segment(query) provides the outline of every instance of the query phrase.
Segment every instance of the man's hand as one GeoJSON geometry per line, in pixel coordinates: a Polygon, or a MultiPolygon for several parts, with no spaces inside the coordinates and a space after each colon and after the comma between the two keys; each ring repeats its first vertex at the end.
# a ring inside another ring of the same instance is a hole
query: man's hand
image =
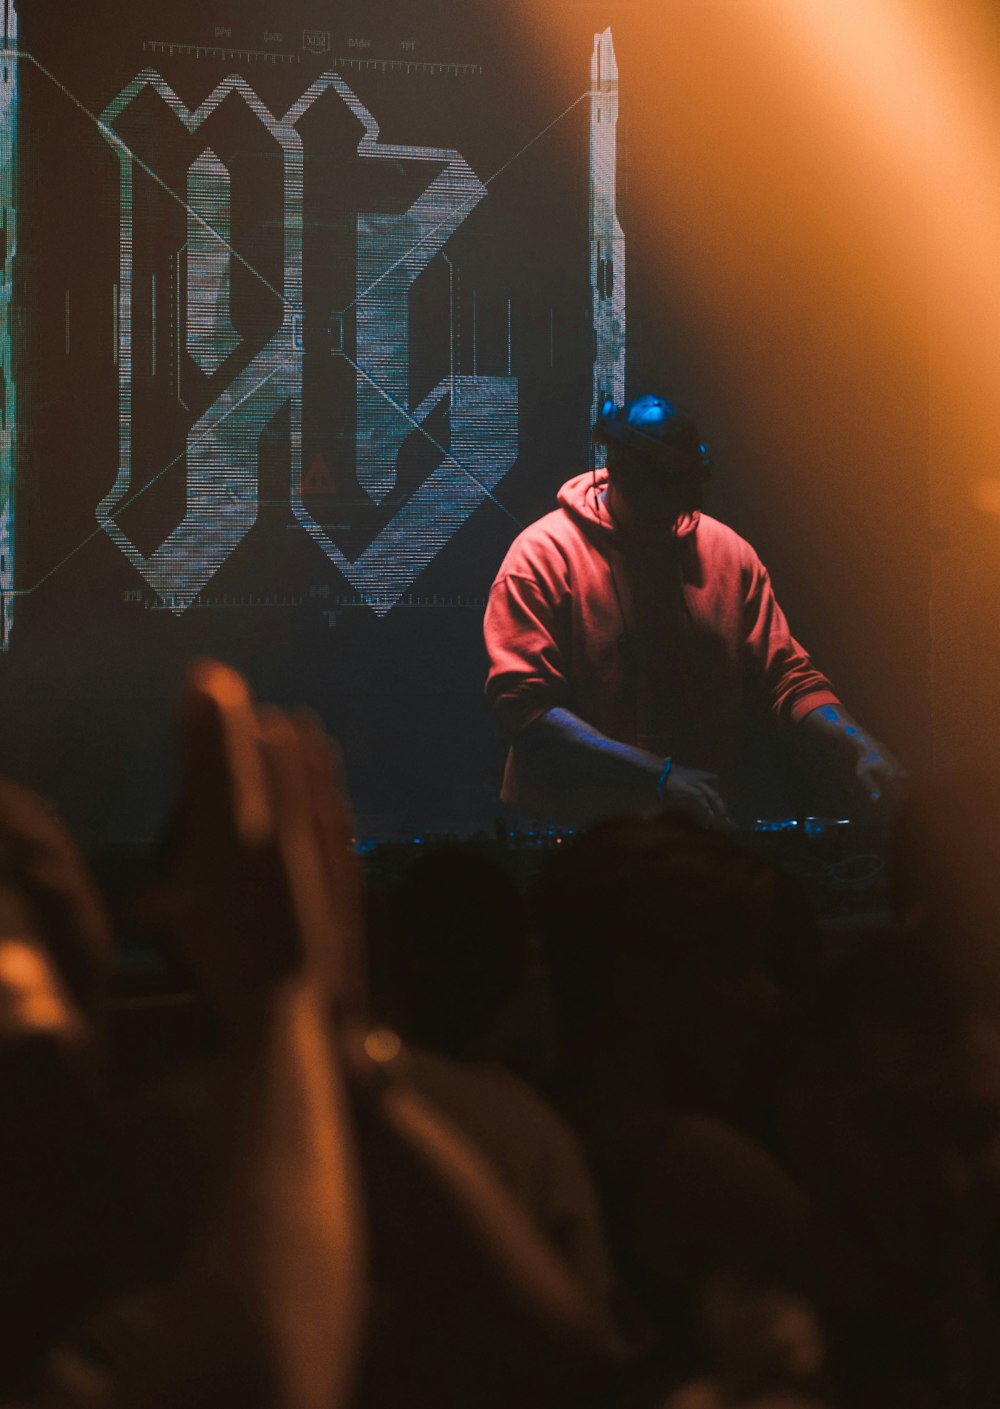
{"type": "Polygon", "coordinates": [[[904,769],[887,749],[864,731],[840,705],[824,705],[812,711],[801,720],[801,727],[820,737],[842,757],[853,764],[855,775],[866,796],[872,803],[881,805],[898,803],[904,794],[908,779],[904,769]]]}
{"type": "Polygon", "coordinates": [[[671,768],[662,792],[662,802],[665,807],[684,813],[709,826],[729,826],[731,820],[719,789],[719,778],[715,774],[674,764],[671,768]]]}
{"type": "Polygon", "coordinates": [[[877,804],[884,802],[895,803],[901,800],[906,788],[908,777],[904,769],[887,749],[875,740],[866,737],[864,750],[860,753],[854,773],[870,801],[877,804]]]}
{"type": "Polygon", "coordinates": [[[664,807],[684,812],[709,826],[729,825],[730,820],[719,790],[719,778],[710,772],[673,765],[665,783],[659,783],[666,763],[663,756],[610,738],[566,708],[554,707],[532,724],[521,737],[531,754],[534,766],[554,789],[562,789],[578,812],[577,821],[591,821],[607,815],[652,813],[664,807]]]}
{"type": "Polygon", "coordinates": [[[200,974],[206,991],[235,1029],[254,1029],[271,1004],[277,987],[292,978],[311,984],[337,1011],[353,1013],[363,1007],[360,878],[350,848],[350,818],[336,757],[317,722],[305,716],[292,718],[273,708],[255,708],[243,679],[223,665],[208,660],[192,667],[182,701],[180,724],[181,785],[170,872],[165,883],[174,935],[200,974]]]}

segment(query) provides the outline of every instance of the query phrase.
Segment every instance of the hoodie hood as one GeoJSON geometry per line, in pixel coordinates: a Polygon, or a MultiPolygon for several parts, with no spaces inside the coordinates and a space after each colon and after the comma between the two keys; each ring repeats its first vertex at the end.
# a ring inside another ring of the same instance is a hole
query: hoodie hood
{"type": "Polygon", "coordinates": [[[602,498],[608,483],[608,472],[605,467],[574,476],[564,484],[557,495],[558,504],[575,520],[590,529],[613,536],[621,540],[659,538],[675,540],[687,537],[696,530],[700,519],[700,511],[684,511],[672,527],[658,534],[632,533],[613,520],[602,498]]]}

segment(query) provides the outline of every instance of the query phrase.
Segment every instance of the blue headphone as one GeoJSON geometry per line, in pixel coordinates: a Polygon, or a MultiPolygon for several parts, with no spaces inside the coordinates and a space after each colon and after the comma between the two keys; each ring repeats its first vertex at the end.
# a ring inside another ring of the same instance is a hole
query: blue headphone
{"type": "Polygon", "coordinates": [[[611,397],[604,397],[593,432],[593,440],[599,444],[617,444],[648,459],[655,460],[674,474],[689,474],[702,484],[711,473],[712,459],[709,447],[701,441],[693,419],[662,398],[646,395],[635,398],[619,408],[611,397]],[[689,467],[679,471],[677,463],[678,454],[687,459],[689,467]]]}

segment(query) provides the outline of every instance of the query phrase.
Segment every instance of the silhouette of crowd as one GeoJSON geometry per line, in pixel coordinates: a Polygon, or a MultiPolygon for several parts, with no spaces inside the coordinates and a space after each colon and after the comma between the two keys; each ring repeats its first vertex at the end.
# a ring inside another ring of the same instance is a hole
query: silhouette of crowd
{"type": "Polygon", "coordinates": [[[135,906],[196,993],[205,1032],[151,1072],[130,1072],[108,1005],[116,942],[102,898],[77,846],[43,800],[13,783],[0,784],[0,1403],[13,1406],[206,1406],[654,1409],[996,1409],[1000,1389],[1000,801],[980,779],[915,787],[893,823],[890,863],[893,915],[832,949],[800,884],[733,835],[672,815],[603,820],[550,857],[525,893],[493,856],[456,845],[427,850],[385,894],[367,896],[337,750],[313,717],[255,705],[235,673],[206,661],[193,668],[179,707],[176,798],[155,873],[135,906]]]}

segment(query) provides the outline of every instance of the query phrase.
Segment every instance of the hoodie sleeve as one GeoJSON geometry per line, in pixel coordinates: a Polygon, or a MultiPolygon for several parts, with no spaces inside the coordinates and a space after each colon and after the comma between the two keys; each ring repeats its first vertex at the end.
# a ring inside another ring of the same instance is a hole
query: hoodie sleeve
{"type": "Polygon", "coordinates": [[[511,738],[553,708],[568,703],[567,664],[561,642],[569,641],[562,620],[565,615],[553,585],[531,575],[502,570],[492,587],[484,621],[485,642],[490,664],[485,691],[506,735],[511,738]]]}
{"type": "Polygon", "coordinates": [[[783,722],[795,724],[816,708],[829,704],[841,704],[829,680],[814,667],[807,652],[791,635],[786,618],[775,596],[769,574],[755,554],[744,609],[745,640],[755,671],[762,683],[771,710],[783,722]]]}

